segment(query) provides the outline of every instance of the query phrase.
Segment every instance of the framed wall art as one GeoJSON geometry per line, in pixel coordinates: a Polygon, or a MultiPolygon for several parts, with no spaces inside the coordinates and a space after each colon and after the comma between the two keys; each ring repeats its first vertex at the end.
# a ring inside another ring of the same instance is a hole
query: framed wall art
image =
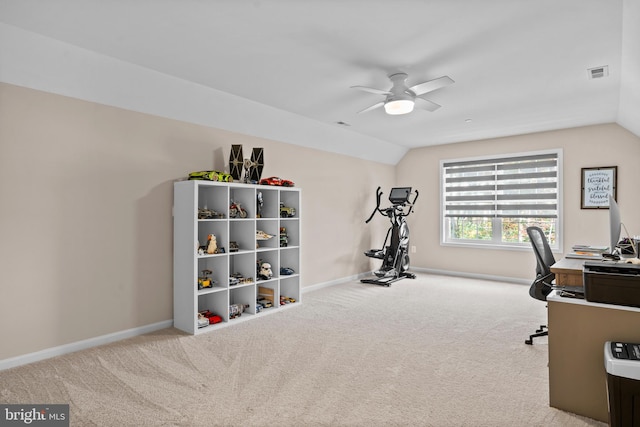
{"type": "Polygon", "coordinates": [[[609,195],[613,196],[614,199],[617,200],[617,166],[604,167],[581,168],[581,209],[609,209],[609,195]]]}

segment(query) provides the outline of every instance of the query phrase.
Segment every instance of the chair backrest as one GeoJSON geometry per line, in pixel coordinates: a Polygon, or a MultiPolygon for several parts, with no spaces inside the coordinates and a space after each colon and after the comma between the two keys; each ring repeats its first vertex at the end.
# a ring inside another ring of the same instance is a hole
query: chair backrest
{"type": "Polygon", "coordinates": [[[555,259],[551,250],[544,232],[538,227],[532,226],[527,228],[527,232],[529,236],[537,262],[536,273],[536,279],[531,286],[530,293],[534,298],[546,301],[546,297],[551,291],[551,281],[555,278],[555,274],[551,272],[550,267],[555,263],[555,259]]]}

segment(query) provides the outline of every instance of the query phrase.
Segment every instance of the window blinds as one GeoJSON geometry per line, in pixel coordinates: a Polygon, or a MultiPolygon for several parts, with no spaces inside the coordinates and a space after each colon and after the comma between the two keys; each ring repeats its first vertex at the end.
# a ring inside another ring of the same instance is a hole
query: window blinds
{"type": "Polygon", "coordinates": [[[478,160],[452,161],[443,163],[445,217],[487,217],[510,218],[558,218],[558,152],[541,154],[478,160]]]}

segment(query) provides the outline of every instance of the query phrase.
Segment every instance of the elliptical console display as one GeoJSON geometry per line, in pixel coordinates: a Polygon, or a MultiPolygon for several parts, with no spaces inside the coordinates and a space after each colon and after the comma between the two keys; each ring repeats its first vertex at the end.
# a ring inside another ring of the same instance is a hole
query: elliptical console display
{"type": "Polygon", "coordinates": [[[408,253],[409,243],[409,228],[405,219],[412,211],[419,194],[417,190],[412,193],[411,187],[398,187],[392,188],[389,197],[390,207],[381,210],[380,205],[382,194],[381,187],[377,188],[376,195],[376,207],[365,223],[369,223],[377,212],[389,218],[391,225],[386,235],[382,249],[372,249],[364,253],[368,257],[382,260],[382,265],[379,270],[374,271],[375,278],[361,279],[361,283],[367,283],[388,286],[393,282],[405,278],[415,279],[415,274],[408,272],[409,266],[409,257],[408,253]],[[409,198],[414,194],[412,202],[409,198]]]}

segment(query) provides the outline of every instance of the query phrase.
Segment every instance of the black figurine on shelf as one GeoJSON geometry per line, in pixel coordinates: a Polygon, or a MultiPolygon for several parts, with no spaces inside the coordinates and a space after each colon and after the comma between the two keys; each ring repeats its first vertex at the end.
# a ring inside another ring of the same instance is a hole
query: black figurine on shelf
{"type": "Polygon", "coordinates": [[[230,174],[233,178],[234,181],[240,181],[242,176],[243,166],[244,162],[243,158],[242,145],[232,145],[230,157],[229,162],[229,166],[230,174]]]}

